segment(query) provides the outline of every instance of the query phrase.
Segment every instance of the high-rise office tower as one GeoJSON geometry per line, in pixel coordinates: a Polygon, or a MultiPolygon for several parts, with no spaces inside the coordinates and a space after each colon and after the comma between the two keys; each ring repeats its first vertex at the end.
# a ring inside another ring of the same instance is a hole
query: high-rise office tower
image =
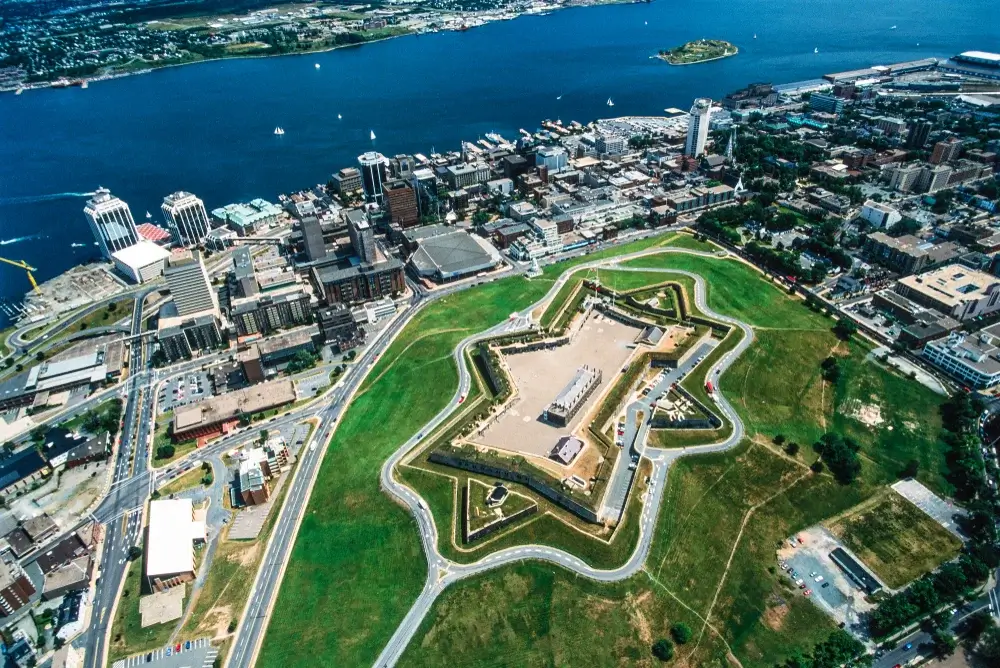
{"type": "Polygon", "coordinates": [[[203,201],[191,193],[179,191],[164,198],[161,208],[162,212],[175,241],[181,245],[198,245],[208,233],[211,228],[203,201]]]}
{"type": "Polygon", "coordinates": [[[362,186],[366,195],[379,203],[383,198],[383,186],[386,180],[387,169],[389,162],[387,158],[378,152],[371,151],[358,156],[358,161],[362,179],[362,186]]]}
{"type": "Polygon", "coordinates": [[[196,251],[184,251],[172,255],[164,272],[178,316],[185,316],[211,309],[218,310],[218,301],[200,254],[196,251]]]}
{"type": "Polygon", "coordinates": [[[910,125],[906,142],[906,146],[910,148],[920,148],[924,147],[928,139],[930,133],[933,127],[932,123],[925,121],[917,121],[910,125]]]}
{"type": "Polygon", "coordinates": [[[347,212],[348,233],[355,252],[363,263],[370,264],[374,263],[376,259],[376,253],[374,237],[374,231],[363,211],[356,209],[347,212]]]}
{"type": "Polygon", "coordinates": [[[709,119],[712,100],[707,98],[697,98],[690,111],[690,118],[684,154],[690,157],[700,157],[704,152],[709,130],[709,119]]]}
{"type": "Polygon", "coordinates": [[[951,161],[957,159],[964,143],[955,137],[952,137],[947,140],[938,142],[934,146],[929,161],[934,164],[939,164],[951,161]]]}
{"type": "Polygon", "coordinates": [[[139,237],[135,223],[127,203],[113,196],[107,188],[99,188],[85,206],[84,211],[102,254],[106,259],[110,259],[113,253],[132,246],[139,242],[139,237]]]}

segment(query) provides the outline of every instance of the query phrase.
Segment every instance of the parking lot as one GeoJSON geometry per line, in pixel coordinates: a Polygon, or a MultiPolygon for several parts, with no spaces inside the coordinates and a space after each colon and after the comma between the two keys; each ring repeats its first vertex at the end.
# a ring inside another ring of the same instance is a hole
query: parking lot
{"type": "Polygon", "coordinates": [[[786,540],[778,552],[779,568],[778,575],[790,581],[795,588],[795,595],[804,596],[806,591],[811,600],[839,623],[843,622],[853,629],[862,628],[861,616],[873,607],[865,599],[865,593],[851,581],[829,556],[836,547],[844,547],[839,540],[822,527],[816,526],[800,532],[786,540]],[[783,562],[786,571],[780,570],[783,562]]]}
{"type": "Polygon", "coordinates": [[[330,380],[329,373],[324,370],[323,372],[311,375],[295,381],[297,397],[300,399],[310,398],[319,394],[322,390],[330,385],[330,380]]]}
{"type": "Polygon", "coordinates": [[[152,668],[211,668],[218,653],[217,649],[211,646],[207,637],[196,640],[179,643],[181,651],[177,651],[178,645],[173,645],[117,661],[113,664],[111,668],[131,668],[141,666],[152,668]]]}
{"type": "Polygon", "coordinates": [[[158,406],[161,413],[173,410],[177,407],[206,399],[213,396],[211,381],[207,372],[201,370],[191,372],[180,378],[164,383],[158,397],[158,406]]]}
{"type": "Polygon", "coordinates": [[[895,491],[919,508],[951,532],[960,538],[964,538],[959,531],[954,516],[965,514],[962,510],[950,502],[938,496],[916,480],[909,479],[896,482],[891,486],[895,491]]]}

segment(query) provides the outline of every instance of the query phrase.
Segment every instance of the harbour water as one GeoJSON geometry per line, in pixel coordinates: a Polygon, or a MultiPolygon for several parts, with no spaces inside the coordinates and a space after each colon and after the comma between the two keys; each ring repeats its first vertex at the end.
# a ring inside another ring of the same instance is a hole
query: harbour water
{"type": "MultiPolygon", "coordinates": [[[[388,154],[458,149],[460,139],[474,140],[493,130],[513,139],[519,127],[534,130],[544,118],[585,121],[608,115],[657,115],[667,107],[687,108],[695,96],[719,97],[752,81],[789,82],[820,77],[824,73],[933,56],[946,57],[966,49],[999,50],[1000,3],[990,0],[898,0],[890,4],[857,0],[706,0],[695,3],[661,0],[651,3],[579,8],[495,23],[474,30],[413,36],[319,54],[210,62],[96,83],[85,89],[38,90],[0,96],[0,256],[28,261],[42,281],[95,254],[82,210],[87,194],[101,184],[128,202],[138,223],[148,209],[159,223],[161,197],[180,188],[200,195],[209,209],[252,197],[274,198],[280,192],[325,182],[336,169],[353,164],[358,153],[374,148],[388,154]],[[728,40],[741,48],[738,56],[690,67],[672,67],[648,56],[690,40],[704,37],[728,40]]],[[[0,268],[0,298],[18,298],[28,286],[22,271],[0,268]]]]}

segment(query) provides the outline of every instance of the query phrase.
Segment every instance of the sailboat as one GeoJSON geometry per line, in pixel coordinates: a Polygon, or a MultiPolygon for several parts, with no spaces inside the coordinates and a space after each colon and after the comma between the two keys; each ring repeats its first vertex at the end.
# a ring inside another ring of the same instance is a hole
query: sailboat
{"type": "Polygon", "coordinates": [[[370,133],[370,138],[373,142],[376,138],[376,136],[373,130],[370,133]]]}
{"type": "Polygon", "coordinates": [[[315,69],[320,69],[321,67],[322,66],[318,63],[315,64],[315,69]]]}
{"type": "Polygon", "coordinates": [[[276,127],[274,131],[275,136],[276,135],[284,135],[285,131],[280,127],[276,127]]]}
{"type": "Polygon", "coordinates": [[[757,39],[757,34],[755,33],[754,32],[753,39],[757,39]]]}
{"type": "Polygon", "coordinates": [[[609,97],[606,104],[610,107],[613,107],[615,103],[614,103],[613,99],[609,97]]]}
{"type": "Polygon", "coordinates": [[[147,210],[146,214],[146,218],[147,220],[151,220],[152,218],[152,214],[147,210]]]}
{"type": "Polygon", "coordinates": [[[557,101],[562,99],[563,95],[564,94],[561,94],[556,97],[557,101]]]}
{"type": "Polygon", "coordinates": [[[342,119],[342,115],[338,113],[337,118],[339,119],[337,120],[342,119]]]}
{"type": "Polygon", "coordinates": [[[818,54],[819,52],[818,47],[816,48],[814,48],[814,54],[818,54]]]}

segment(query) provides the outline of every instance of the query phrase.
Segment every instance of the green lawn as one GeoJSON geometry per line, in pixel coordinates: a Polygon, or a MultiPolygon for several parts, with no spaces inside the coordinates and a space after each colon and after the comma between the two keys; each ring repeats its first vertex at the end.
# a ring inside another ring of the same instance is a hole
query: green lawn
{"type": "Polygon", "coordinates": [[[139,608],[140,595],[149,594],[142,582],[143,558],[129,564],[123,590],[112,625],[111,640],[108,651],[110,663],[124,657],[162,647],[168,642],[173,631],[176,627],[176,622],[159,624],[142,629],[139,608]]]}
{"type": "MultiPolygon", "coordinates": [[[[473,480],[470,485],[469,506],[469,532],[475,531],[499,519],[495,509],[488,506],[486,500],[492,489],[492,485],[485,484],[479,481],[473,480]]],[[[536,504],[526,496],[518,493],[509,493],[500,508],[503,517],[508,517],[536,504]]]]}
{"type": "Polygon", "coordinates": [[[786,292],[764,279],[760,273],[743,263],[733,259],[718,259],[680,253],[665,253],[638,258],[627,262],[625,266],[684,270],[700,274],[708,284],[708,302],[711,307],[722,314],[735,317],[756,327],[788,329],[828,329],[832,323],[807,308],[802,301],[789,298],[786,292]]]}
{"type": "Polygon", "coordinates": [[[200,486],[205,473],[200,467],[191,470],[181,475],[157,490],[161,497],[166,497],[200,486]]]}
{"type": "Polygon", "coordinates": [[[655,584],[644,574],[614,585],[600,585],[545,563],[523,563],[458,583],[438,599],[398,665],[415,668],[447,665],[466,668],[497,668],[511,666],[624,666],[648,668],[663,665],[651,655],[650,648],[655,639],[668,636],[670,625],[681,621],[696,629],[697,617],[668,597],[659,595],[655,584]]]}
{"type": "Polygon", "coordinates": [[[843,540],[846,545],[891,588],[899,588],[955,557],[962,545],[961,541],[917,507],[892,490],[886,491],[830,524],[830,531],[843,540]]]}

